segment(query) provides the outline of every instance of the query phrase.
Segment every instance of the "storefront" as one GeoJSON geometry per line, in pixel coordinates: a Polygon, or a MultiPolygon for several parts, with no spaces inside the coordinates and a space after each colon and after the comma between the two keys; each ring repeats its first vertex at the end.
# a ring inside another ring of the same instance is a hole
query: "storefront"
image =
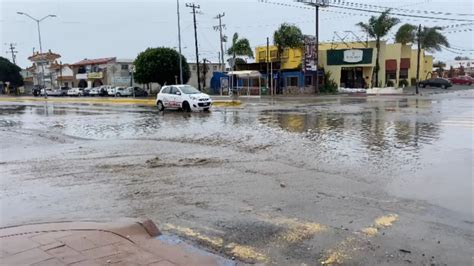
{"type": "Polygon", "coordinates": [[[363,48],[359,49],[350,49],[326,50],[327,69],[333,74],[335,80],[339,85],[340,87],[347,88],[367,88],[370,82],[370,78],[374,68],[374,49],[370,48],[363,48]]]}

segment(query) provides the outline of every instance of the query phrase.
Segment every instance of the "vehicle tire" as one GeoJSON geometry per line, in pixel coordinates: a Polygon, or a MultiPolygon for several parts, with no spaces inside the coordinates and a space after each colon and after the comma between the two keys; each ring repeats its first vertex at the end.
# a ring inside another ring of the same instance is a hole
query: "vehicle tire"
{"type": "Polygon", "coordinates": [[[116,93],[115,97],[116,96],[117,97],[121,97],[121,94],[120,93],[116,93]]]}
{"type": "Polygon", "coordinates": [[[203,109],[205,112],[209,112],[210,108],[205,108],[203,109]]]}
{"type": "Polygon", "coordinates": [[[446,85],[441,85],[441,89],[447,89],[446,85]]]}
{"type": "Polygon", "coordinates": [[[164,109],[165,109],[163,104],[162,101],[158,101],[157,106],[158,110],[160,111],[164,111],[164,109]]]}
{"type": "Polygon", "coordinates": [[[191,112],[191,108],[188,102],[184,101],[186,102],[183,102],[182,107],[183,105],[183,111],[186,112],[191,112]]]}

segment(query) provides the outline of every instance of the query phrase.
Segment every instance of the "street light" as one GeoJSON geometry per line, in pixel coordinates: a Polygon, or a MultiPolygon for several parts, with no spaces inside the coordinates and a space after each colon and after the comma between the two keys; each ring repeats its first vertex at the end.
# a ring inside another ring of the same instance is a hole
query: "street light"
{"type": "MultiPolygon", "coordinates": [[[[26,13],[22,12],[17,12],[17,14],[26,16],[33,20],[37,23],[37,27],[39,42],[40,52],[42,55],[42,46],[40,28],[40,22],[50,17],[56,17],[56,15],[50,14],[40,19],[37,19],[26,13]]],[[[41,64],[42,71],[41,76],[42,82],[43,88],[44,86],[44,66],[42,62],[41,64]]],[[[46,88],[44,88],[45,97],[46,99],[47,97],[46,88]]]]}

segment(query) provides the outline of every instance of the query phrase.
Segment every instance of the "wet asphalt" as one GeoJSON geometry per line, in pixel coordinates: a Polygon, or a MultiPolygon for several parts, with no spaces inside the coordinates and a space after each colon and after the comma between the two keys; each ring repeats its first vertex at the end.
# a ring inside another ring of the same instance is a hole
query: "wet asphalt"
{"type": "Polygon", "coordinates": [[[151,217],[166,232],[176,234],[200,247],[241,262],[283,265],[318,265],[322,264],[377,265],[431,264],[440,265],[472,265],[474,250],[473,216],[474,126],[474,91],[463,88],[455,91],[415,96],[354,97],[343,96],[273,99],[247,99],[241,107],[215,108],[208,113],[159,112],[153,107],[31,102],[0,102],[0,136],[1,226],[28,223],[68,220],[111,220],[122,217],[151,217]]]}

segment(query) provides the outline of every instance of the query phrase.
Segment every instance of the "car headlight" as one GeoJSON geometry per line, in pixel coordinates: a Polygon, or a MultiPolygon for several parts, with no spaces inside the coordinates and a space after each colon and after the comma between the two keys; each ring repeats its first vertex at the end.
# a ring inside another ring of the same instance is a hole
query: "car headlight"
{"type": "Polygon", "coordinates": [[[190,96],[190,99],[193,100],[198,100],[198,98],[194,96],[190,96]]]}

